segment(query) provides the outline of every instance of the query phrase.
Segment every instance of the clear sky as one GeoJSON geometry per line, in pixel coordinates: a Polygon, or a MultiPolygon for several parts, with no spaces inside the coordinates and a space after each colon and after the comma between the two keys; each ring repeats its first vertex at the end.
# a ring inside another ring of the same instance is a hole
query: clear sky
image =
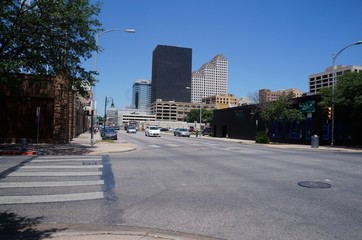
{"type": "MultiPolygon", "coordinates": [[[[105,29],[120,28],[118,29],[132,28],[136,30],[135,35],[122,32],[112,32],[102,35],[99,39],[99,44],[104,50],[98,55],[97,68],[99,81],[96,86],[97,114],[103,115],[106,96],[112,97],[117,108],[122,108],[131,105],[133,81],[140,79],[151,80],[152,70],[152,52],[157,45],[166,45],[192,48],[192,71],[195,71],[218,54],[222,54],[229,60],[229,83],[228,92],[240,97],[253,95],[258,89],[266,88],[274,91],[282,89],[297,88],[304,92],[308,92],[308,75],[323,72],[325,68],[332,65],[332,55],[348,45],[362,39],[362,0],[210,0],[104,0],[99,18],[105,29]]],[[[336,65],[362,65],[362,45],[350,47],[337,58],[336,65]]],[[[94,68],[94,58],[85,63],[90,70],[94,68]]]]}

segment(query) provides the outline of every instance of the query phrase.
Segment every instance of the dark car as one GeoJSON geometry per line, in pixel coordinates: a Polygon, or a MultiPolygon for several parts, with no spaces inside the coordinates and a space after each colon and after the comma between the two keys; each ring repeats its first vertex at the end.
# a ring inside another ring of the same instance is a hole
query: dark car
{"type": "Polygon", "coordinates": [[[102,140],[110,139],[115,140],[117,140],[117,131],[115,129],[111,128],[106,128],[103,133],[102,140]]]}
{"type": "Polygon", "coordinates": [[[202,136],[209,135],[207,136],[212,136],[213,134],[212,128],[205,128],[202,132],[202,136]]]}

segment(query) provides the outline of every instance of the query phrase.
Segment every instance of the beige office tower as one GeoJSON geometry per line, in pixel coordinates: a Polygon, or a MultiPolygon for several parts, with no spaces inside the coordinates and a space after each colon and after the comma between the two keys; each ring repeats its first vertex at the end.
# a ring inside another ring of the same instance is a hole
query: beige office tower
{"type": "Polygon", "coordinates": [[[192,75],[191,98],[191,102],[196,103],[201,103],[203,98],[213,96],[224,95],[228,93],[228,61],[223,55],[219,54],[219,55],[215,56],[211,61],[205,64],[199,69],[193,72],[192,75]]]}

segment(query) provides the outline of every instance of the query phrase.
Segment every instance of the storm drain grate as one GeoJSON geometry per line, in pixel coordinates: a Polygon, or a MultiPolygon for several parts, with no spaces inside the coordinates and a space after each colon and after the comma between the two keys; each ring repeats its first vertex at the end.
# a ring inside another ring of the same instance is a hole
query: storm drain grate
{"type": "Polygon", "coordinates": [[[322,189],[329,188],[332,186],[329,184],[324,182],[314,181],[302,181],[298,183],[299,186],[309,188],[313,188],[322,189]]]}

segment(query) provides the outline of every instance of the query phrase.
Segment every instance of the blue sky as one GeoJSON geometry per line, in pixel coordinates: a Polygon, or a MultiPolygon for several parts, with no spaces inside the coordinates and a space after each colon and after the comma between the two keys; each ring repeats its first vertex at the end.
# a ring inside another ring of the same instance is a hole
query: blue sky
{"type": "MultiPolygon", "coordinates": [[[[99,18],[105,29],[121,28],[134,28],[137,33],[113,32],[102,35],[99,39],[99,44],[104,50],[98,55],[97,68],[99,81],[96,86],[97,114],[102,115],[104,111],[104,100],[106,96],[112,97],[117,108],[123,108],[131,104],[133,81],[140,79],[151,80],[152,66],[152,52],[157,45],[166,45],[193,48],[192,71],[196,70],[218,54],[222,54],[229,60],[229,92],[239,97],[248,96],[263,88],[274,90],[297,88],[304,92],[308,92],[308,75],[321,72],[327,67],[332,65],[332,55],[348,45],[362,39],[362,0],[273,0],[107,0],[103,0],[102,10],[99,18]]],[[[336,65],[362,65],[362,45],[350,47],[337,58],[336,65]]],[[[94,58],[84,63],[91,70],[94,66],[94,58]]]]}

